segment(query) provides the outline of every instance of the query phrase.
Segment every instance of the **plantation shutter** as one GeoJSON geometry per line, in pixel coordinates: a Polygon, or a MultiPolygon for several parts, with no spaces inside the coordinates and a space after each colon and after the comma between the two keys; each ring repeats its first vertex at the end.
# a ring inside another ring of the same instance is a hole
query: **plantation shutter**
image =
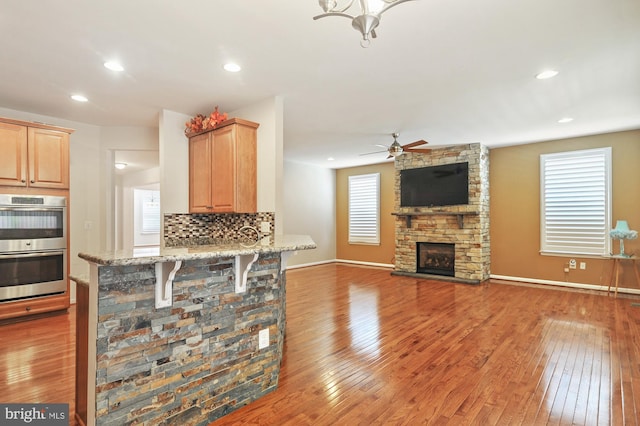
{"type": "Polygon", "coordinates": [[[142,233],[160,233],[160,195],[159,191],[143,190],[142,205],[142,233]]]}
{"type": "Polygon", "coordinates": [[[380,244],[379,227],[379,182],[380,180],[379,173],[372,174],[349,176],[349,243],[372,244],[380,244]]]}
{"type": "Polygon", "coordinates": [[[553,254],[592,255],[610,255],[610,239],[608,235],[610,228],[611,148],[603,148],[541,155],[541,253],[553,254]]]}

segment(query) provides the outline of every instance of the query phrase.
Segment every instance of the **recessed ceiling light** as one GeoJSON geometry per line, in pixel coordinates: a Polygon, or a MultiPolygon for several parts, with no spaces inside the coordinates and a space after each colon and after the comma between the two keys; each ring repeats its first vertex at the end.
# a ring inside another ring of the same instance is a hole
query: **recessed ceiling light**
{"type": "Polygon", "coordinates": [[[558,71],[552,70],[546,70],[537,74],[536,77],[538,79],[548,79],[553,77],[557,75],[558,73],[558,71]]]}
{"type": "Polygon", "coordinates": [[[224,65],[224,69],[229,72],[238,72],[242,69],[241,68],[238,64],[232,63],[228,63],[224,65]]]}
{"type": "Polygon", "coordinates": [[[558,123],[562,123],[562,124],[571,122],[572,120],[573,122],[573,118],[569,117],[565,117],[563,118],[559,120],[558,119],[558,123]]]}
{"type": "Polygon", "coordinates": [[[333,161],[336,160],[332,157],[328,157],[327,160],[329,161],[333,161]]]}
{"type": "Polygon", "coordinates": [[[120,162],[116,162],[115,164],[115,168],[120,170],[124,169],[127,165],[127,163],[120,162]]]}
{"type": "Polygon", "coordinates": [[[115,61],[108,61],[104,63],[104,67],[112,71],[119,72],[124,71],[124,67],[119,63],[115,61]]]}
{"type": "Polygon", "coordinates": [[[79,102],[88,102],[88,98],[85,97],[85,96],[78,94],[73,94],[75,95],[71,95],[71,99],[72,99],[79,102]]]}

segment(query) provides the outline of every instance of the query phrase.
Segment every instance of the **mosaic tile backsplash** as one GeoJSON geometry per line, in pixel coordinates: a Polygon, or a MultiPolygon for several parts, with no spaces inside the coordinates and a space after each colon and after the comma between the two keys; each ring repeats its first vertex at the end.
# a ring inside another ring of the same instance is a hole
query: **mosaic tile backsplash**
{"type": "Polygon", "coordinates": [[[248,226],[260,231],[262,222],[270,223],[270,233],[260,232],[261,236],[273,235],[275,212],[260,212],[251,214],[241,213],[207,214],[164,214],[164,242],[166,247],[175,247],[216,244],[241,241],[245,241],[247,237],[247,232],[240,232],[241,228],[248,226]]]}

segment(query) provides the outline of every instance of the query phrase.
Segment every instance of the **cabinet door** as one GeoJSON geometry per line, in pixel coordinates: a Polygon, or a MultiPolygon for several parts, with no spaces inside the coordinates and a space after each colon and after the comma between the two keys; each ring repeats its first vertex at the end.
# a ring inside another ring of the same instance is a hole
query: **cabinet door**
{"type": "Polygon", "coordinates": [[[230,125],[213,132],[213,144],[212,185],[212,190],[213,212],[235,212],[236,183],[236,169],[235,140],[236,126],[230,125]]]}
{"type": "Polygon", "coordinates": [[[190,138],[189,143],[189,200],[191,213],[208,213],[212,212],[213,205],[211,199],[211,167],[212,161],[210,133],[205,133],[190,138]]]}
{"type": "Polygon", "coordinates": [[[29,186],[33,187],[52,188],[64,189],[69,188],[69,137],[68,133],[52,130],[33,128],[28,128],[29,186]]]}
{"type": "Polygon", "coordinates": [[[23,126],[6,123],[0,123],[0,185],[19,186],[27,186],[27,128],[23,126]]]}

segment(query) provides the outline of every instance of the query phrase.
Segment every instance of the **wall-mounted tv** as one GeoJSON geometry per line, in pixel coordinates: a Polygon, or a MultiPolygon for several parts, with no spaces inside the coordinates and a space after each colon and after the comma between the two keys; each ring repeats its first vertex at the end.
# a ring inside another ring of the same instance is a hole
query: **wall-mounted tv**
{"type": "Polygon", "coordinates": [[[400,177],[401,207],[430,207],[468,204],[469,200],[468,167],[468,162],[401,170],[400,177]]]}

